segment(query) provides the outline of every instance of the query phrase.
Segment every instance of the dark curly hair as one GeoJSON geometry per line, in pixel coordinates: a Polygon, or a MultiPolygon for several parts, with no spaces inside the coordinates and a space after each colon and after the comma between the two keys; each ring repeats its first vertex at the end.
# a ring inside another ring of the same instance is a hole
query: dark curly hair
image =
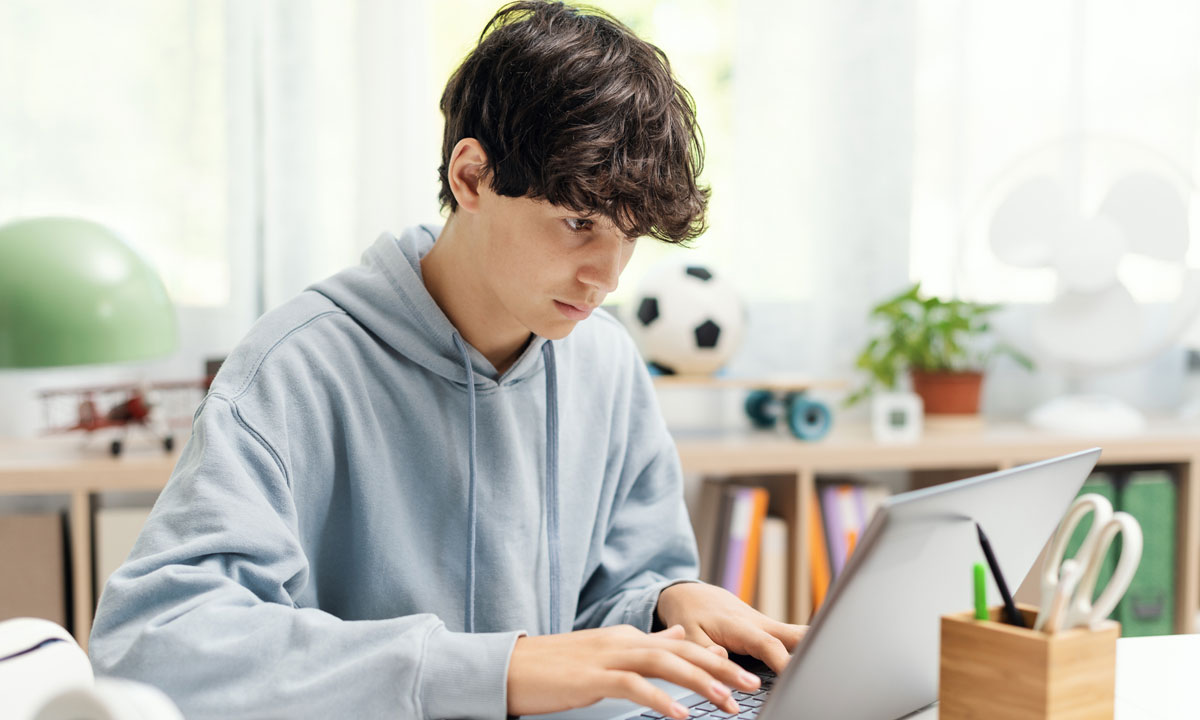
{"type": "Polygon", "coordinates": [[[710,190],[697,183],[703,166],[704,147],[691,94],[676,81],[664,52],[637,37],[628,27],[602,11],[552,2],[525,0],[503,6],[484,28],[478,44],[449,79],[439,105],[445,118],[439,197],[443,208],[458,209],[447,178],[452,150],[462,138],[476,138],[488,156],[485,176],[492,190],[503,196],[541,199],[581,213],[606,215],[628,237],[649,235],[669,243],[686,244],[706,230],[705,214],[710,190]]]}

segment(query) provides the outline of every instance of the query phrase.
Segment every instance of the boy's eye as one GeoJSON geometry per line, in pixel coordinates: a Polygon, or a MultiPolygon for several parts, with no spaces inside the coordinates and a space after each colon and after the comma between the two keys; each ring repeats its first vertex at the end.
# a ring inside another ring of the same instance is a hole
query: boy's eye
{"type": "Polygon", "coordinates": [[[591,229],[592,225],[592,220],[584,218],[569,218],[565,220],[565,222],[569,229],[574,232],[582,232],[591,229]]]}

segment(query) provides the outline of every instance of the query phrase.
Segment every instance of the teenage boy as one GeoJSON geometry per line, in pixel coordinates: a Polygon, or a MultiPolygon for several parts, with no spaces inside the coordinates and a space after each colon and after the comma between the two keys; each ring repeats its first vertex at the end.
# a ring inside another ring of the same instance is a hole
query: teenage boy
{"type": "Polygon", "coordinates": [[[680,467],[646,371],[625,331],[597,306],[614,289],[640,235],[682,243],[701,233],[708,192],[697,184],[703,155],[690,97],[672,76],[665,56],[609,16],[556,3],[524,2],[503,7],[446,87],[441,199],[451,212],[444,228],[420,226],[376,241],[359,266],[329,278],[262,318],[228,359],[194,419],[193,435],[126,564],[110,579],[101,599],[89,647],[96,672],[140,679],[164,689],[190,718],[493,718],[574,708],[608,696],[628,698],[680,719],[688,713],[644,678],[668,678],[732,710],[731,688],[753,689],[758,680],[727,659],[726,651],[755,655],[780,671],[803,630],[765,618],[722,589],[696,582],[696,546],[682,500],[680,467]]]}

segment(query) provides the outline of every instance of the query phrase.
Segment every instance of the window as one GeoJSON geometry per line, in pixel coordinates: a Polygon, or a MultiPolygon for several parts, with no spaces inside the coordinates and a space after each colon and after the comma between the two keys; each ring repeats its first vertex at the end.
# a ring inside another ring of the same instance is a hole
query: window
{"type": "MultiPolygon", "coordinates": [[[[1051,269],[1019,269],[1004,265],[988,250],[986,232],[992,209],[1007,190],[1035,172],[1044,172],[1078,188],[1079,214],[1086,219],[1094,212],[1114,178],[1132,170],[1149,170],[1174,180],[1195,206],[1197,157],[1196,106],[1200,96],[1200,47],[1195,40],[1195,28],[1200,27],[1200,5],[1184,0],[1137,4],[1111,0],[1059,4],[1027,0],[999,3],[947,3],[928,0],[917,3],[914,163],[910,271],[931,293],[964,295],[982,301],[1045,302],[1054,297],[1056,278],[1051,269]]],[[[1170,301],[1179,297],[1183,275],[1179,265],[1127,253],[1118,268],[1119,277],[1138,301],[1170,301]]],[[[1194,211],[1189,264],[1200,267],[1200,244],[1194,211]]]]}
{"type": "Polygon", "coordinates": [[[112,0],[102,3],[71,3],[16,0],[0,4],[0,170],[0,222],[40,215],[72,215],[88,217],[112,228],[151,259],[160,272],[175,303],[187,306],[221,306],[232,293],[229,254],[229,139],[226,121],[227,71],[225,3],[198,0],[163,2],[112,0]]]}

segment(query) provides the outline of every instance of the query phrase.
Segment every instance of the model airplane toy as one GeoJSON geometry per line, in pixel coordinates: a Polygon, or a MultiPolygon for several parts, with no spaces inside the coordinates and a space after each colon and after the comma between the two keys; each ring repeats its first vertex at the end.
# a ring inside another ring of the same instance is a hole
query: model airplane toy
{"type": "Polygon", "coordinates": [[[211,377],[204,380],[124,384],[50,390],[39,393],[45,416],[45,432],[51,434],[85,432],[90,438],[95,432],[115,429],[119,434],[109,442],[109,451],[114,457],[122,454],[131,428],[139,428],[153,437],[167,453],[175,448],[174,427],[186,426],[211,382],[211,377]]]}

